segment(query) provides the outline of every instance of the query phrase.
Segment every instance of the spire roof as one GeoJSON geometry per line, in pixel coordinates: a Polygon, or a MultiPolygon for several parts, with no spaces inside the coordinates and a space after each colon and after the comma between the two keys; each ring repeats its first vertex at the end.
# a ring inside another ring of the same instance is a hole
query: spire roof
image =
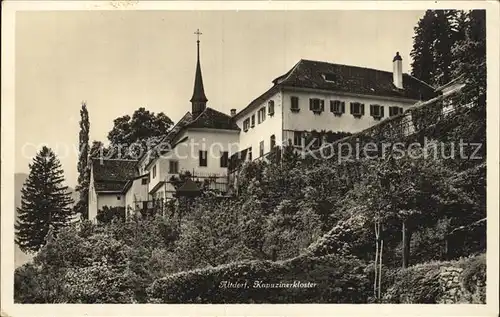
{"type": "Polygon", "coordinates": [[[200,63],[200,46],[199,35],[201,34],[198,29],[196,33],[198,35],[197,46],[197,61],[194,86],[193,95],[190,101],[193,102],[207,102],[208,100],[206,97],[204,90],[202,75],[200,63]]]}

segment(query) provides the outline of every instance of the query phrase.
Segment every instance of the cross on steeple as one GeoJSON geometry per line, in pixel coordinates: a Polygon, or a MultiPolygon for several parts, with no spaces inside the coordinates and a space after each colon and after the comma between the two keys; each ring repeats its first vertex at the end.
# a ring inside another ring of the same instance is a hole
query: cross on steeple
{"type": "Polygon", "coordinates": [[[193,33],[197,35],[197,43],[201,42],[200,41],[199,38],[201,34],[202,36],[202,34],[199,30],[198,28],[196,32],[193,33]]]}
{"type": "Polygon", "coordinates": [[[192,113],[195,118],[204,111],[206,107],[207,99],[204,90],[203,82],[200,63],[200,42],[199,38],[202,33],[198,29],[193,33],[197,35],[197,59],[193,95],[191,99],[192,107],[192,113]]]}

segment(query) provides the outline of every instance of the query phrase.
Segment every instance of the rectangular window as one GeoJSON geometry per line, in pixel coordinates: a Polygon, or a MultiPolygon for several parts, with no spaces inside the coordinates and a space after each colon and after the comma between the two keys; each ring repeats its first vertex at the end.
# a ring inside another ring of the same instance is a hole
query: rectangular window
{"type": "Polygon", "coordinates": [[[260,109],[258,113],[258,123],[261,123],[265,121],[266,117],[266,107],[264,107],[260,109]]]}
{"type": "Polygon", "coordinates": [[[251,116],[251,126],[252,128],[255,127],[255,114],[251,116]]]}
{"type": "Polygon", "coordinates": [[[298,146],[302,146],[302,133],[299,131],[294,131],[294,134],[293,145],[298,146]]]}
{"type": "Polygon", "coordinates": [[[275,135],[272,135],[270,138],[270,145],[271,149],[275,147],[276,145],[276,139],[275,135]]]}
{"type": "Polygon", "coordinates": [[[250,123],[250,119],[248,118],[244,120],[243,125],[243,129],[246,133],[249,129],[250,123]]]}
{"type": "Polygon", "coordinates": [[[398,115],[403,113],[403,108],[401,107],[396,106],[392,106],[390,107],[389,108],[389,115],[390,117],[398,115]]]}
{"type": "Polygon", "coordinates": [[[360,116],[364,115],[364,104],[362,104],[358,102],[353,102],[350,104],[351,110],[351,114],[356,117],[360,117],[360,116]]]}
{"type": "Polygon", "coordinates": [[[274,101],[272,100],[271,99],[268,103],[268,112],[270,116],[273,116],[274,114],[274,101]]]}
{"type": "Polygon", "coordinates": [[[384,107],[380,105],[376,104],[372,104],[371,106],[370,104],[370,115],[376,119],[380,119],[380,118],[384,117],[384,107]]]}
{"type": "Polygon", "coordinates": [[[152,177],[153,179],[156,178],[156,167],[157,169],[156,165],[154,165],[152,171],[152,177]]]}
{"type": "Polygon", "coordinates": [[[199,154],[199,166],[202,167],[206,167],[207,165],[207,151],[201,151],[200,149],[199,154]]]}
{"type": "Polygon", "coordinates": [[[251,161],[252,161],[252,148],[251,146],[248,150],[248,160],[251,161]]]}
{"type": "Polygon", "coordinates": [[[178,161],[170,160],[169,163],[169,174],[177,174],[179,169],[179,163],[178,161]]]}
{"type": "Polygon", "coordinates": [[[259,156],[263,156],[264,154],[264,141],[261,141],[259,145],[259,156]]]}
{"type": "Polygon", "coordinates": [[[330,111],[336,115],[340,115],[344,113],[345,113],[345,102],[344,102],[337,100],[331,100],[330,103],[330,111]]]}
{"type": "Polygon", "coordinates": [[[143,185],[149,184],[148,183],[148,179],[146,178],[142,178],[141,183],[143,185]]]}
{"type": "Polygon", "coordinates": [[[299,105],[299,98],[296,96],[291,96],[291,110],[294,112],[298,112],[300,110],[299,105]]]}
{"type": "Polygon", "coordinates": [[[229,152],[225,151],[221,153],[220,162],[220,167],[227,168],[228,166],[228,153],[229,152]]]}
{"type": "Polygon", "coordinates": [[[121,200],[121,197],[119,196],[117,196],[117,200],[121,200]]]}
{"type": "Polygon", "coordinates": [[[317,114],[322,113],[320,112],[324,111],[324,100],[322,99],[314,98],[310,98],[310,110],[317,114]]]}

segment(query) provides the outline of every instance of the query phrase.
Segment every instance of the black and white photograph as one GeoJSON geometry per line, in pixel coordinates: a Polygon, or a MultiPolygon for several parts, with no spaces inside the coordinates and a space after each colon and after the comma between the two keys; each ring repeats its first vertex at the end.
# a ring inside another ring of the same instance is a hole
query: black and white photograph
{"type": "MultiPolygon", "coordinates": [[[[135,304],[138,314],[147,315],[140,304],[252,304],[249,308],[263,304],[373,304],[364,308],[373,315],[381,304],[434,304],[425,307],[476,307],[469,315],[493,316],[498,314],[498,66],[498,39],[487,41],[487,35],[498,34],[498,2],[437,6],[433,3],[377,8],[372,4],[349,7],[306,7],[271,4],[245,10],[230,2],[209,8],[161,6],[161,0],[141,9],[141,1],[55,3],[52,10],[24,1],[23,9],[14,9],[16,0],[1,3],[9,13],[10,43],[2,46],[2,81],[9,76],[9,84],[2,87],[2,302],[21,307],[33,304],[135,304]]],[[[413,315],[412,306],[394,305],[413,315]]],[[[4,307],[1,314],[18,316],[4,307]]],[[[322,313],[335,314],[335,307],[322,313]]]]}

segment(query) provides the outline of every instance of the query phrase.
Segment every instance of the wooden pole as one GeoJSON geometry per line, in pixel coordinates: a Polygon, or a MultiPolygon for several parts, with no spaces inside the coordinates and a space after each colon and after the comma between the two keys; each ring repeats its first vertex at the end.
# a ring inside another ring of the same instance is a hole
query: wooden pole
{"type": "Polygon", "coordinates": [[[402,245],[403,249],[402,256],[402,267],[406,269],[409,265],[410,250],[410,246],[411,232],[410,232],[408,224],[408,220],[403,220],[402,225],[402,245]]]}
{"type": "Polygon", "coordinates": [[[378,297],[380,301],[381,295],[381,286],[382,268],[382,264],[383,246],[383,239],[381,239],[380,244],[380,256],[379,267],[379,271],[378,278],[379,276],[378,288],[378,297]]]}
{"type": "Polygon", "coordinates": [[[378,272],[377,268],[378,258],[378,240],[379,236],[378,229],[378,222],[375,222],[375,226],[376,248],[374,268],[374,296],[376,299],[377,295],[377,280],[378,272]]]}

